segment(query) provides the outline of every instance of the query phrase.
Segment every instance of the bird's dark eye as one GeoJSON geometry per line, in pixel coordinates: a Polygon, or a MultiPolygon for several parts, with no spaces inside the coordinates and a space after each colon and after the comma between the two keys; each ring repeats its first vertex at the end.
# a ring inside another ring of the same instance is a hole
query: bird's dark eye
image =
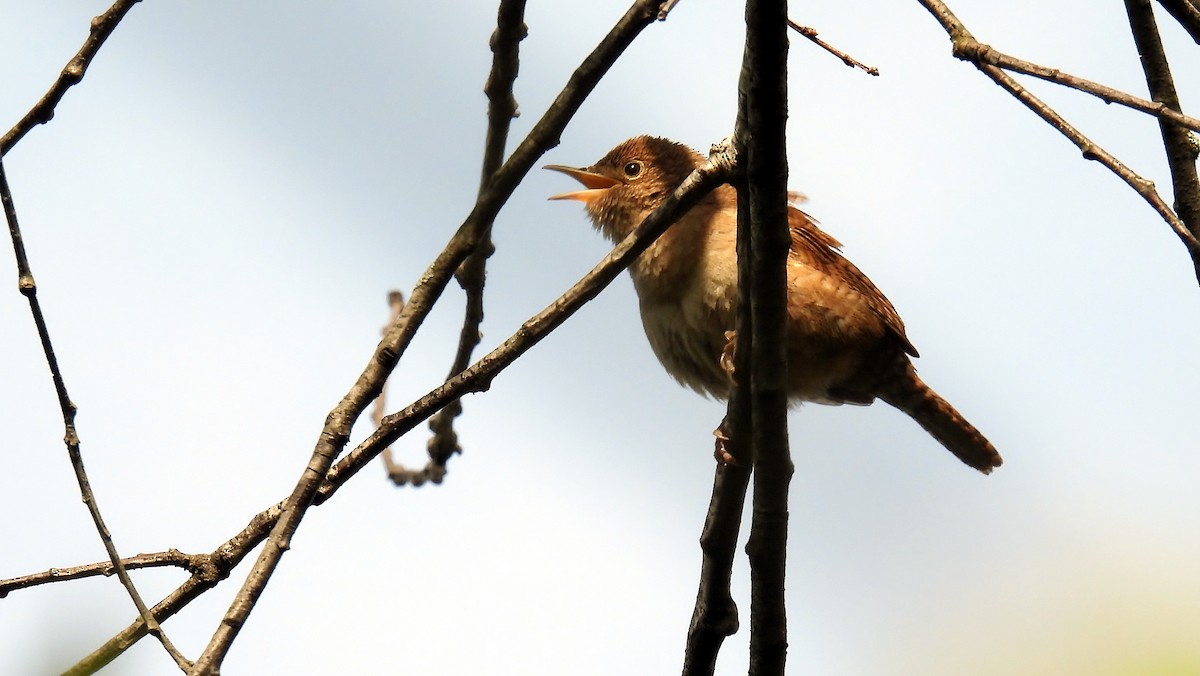
{"type": "Polygon", "coordinates": [[[627,178],[635,178],[640,175],[643,169],[642,163],[638,161],[632,161],[625,164],[623,168],[623,172],[627,178]]]}

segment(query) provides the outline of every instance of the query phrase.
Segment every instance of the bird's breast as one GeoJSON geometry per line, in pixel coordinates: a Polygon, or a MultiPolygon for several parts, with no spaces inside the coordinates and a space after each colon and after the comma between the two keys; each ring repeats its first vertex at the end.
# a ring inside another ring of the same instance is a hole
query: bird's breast
{"type": "MultiPolygon", "coordinates": [[[[737,280],[736,257],[709,246],[693,248],[693,257],[686,261],[673,261],[672,271],[686,275],[675,277],[670,285],[663,285],[664,276],[660,274],[644,275],[638,274],[654,264],[654,258],[644,262],[641,270],[635,270],[634,281],[639,297],[643,325],[652,350],[668,372],[681,383],[698,391],[719,398],[727,397],[730,379],[720,366],[720,358],[726,342],[725,332],[734,329],[736,324],[737,280]]],[[[653,246],[646,254],[653,254],[653,246]]]]}

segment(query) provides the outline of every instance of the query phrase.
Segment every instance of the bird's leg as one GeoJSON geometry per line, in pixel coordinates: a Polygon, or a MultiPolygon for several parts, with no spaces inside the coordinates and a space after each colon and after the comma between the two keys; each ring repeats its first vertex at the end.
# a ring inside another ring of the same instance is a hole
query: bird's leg
{"type": "Polygon", "coordinates": [[[737,459],[730,453],[728,449],[731,444],[728,416],[725,416],[720,424],[713,432],[716,439],[715,444],[714,457],[718,463],[726,465],[739,466],[737,459]]]}
{"type": "MultiPolygon", "coordinates": [[[[717,461],[722,464],[737,466],[738,462],[729,449],[733,446],[731,436],[732,430],[728,415],[725,416],[720,424],[713,432],[716,438],[714,456],[717,461]]],[[[736,331],[725,331],[726,342],[720,358],[720,364],[729,381],[731,394],[736,384],[734,369],[734,354],[736,350],[736,331]]]]}

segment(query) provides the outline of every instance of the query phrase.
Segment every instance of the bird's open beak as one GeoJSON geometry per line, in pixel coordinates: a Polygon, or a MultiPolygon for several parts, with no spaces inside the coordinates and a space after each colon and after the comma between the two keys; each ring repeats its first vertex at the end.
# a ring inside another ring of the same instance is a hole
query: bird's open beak
{"type": "Polygon", "coordinates": [[[620,181],[604,175],[562,165],[545,165],[544,169],[558,171],[574,178],[584,185],[586,189],[558,194],[549,197],[550,200],[576,200],[587,203],[597,198],[610,188],[620,184],[620,181]]]}

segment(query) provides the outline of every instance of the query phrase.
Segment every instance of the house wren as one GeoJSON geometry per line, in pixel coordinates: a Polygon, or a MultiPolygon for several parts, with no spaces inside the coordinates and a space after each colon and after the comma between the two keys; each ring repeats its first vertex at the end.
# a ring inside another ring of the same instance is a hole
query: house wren
{"type": "MultiPolygon", "coordinates": [[[[787,383],[789,400],[831,404],[871,404],[877,397],[909,415],[964,463],[986,474],[1003,463],[1001,457],[983,435],[918,377],[909,357],[918,356],[895,309],[873,283],[839,252],[840,243],[817,227],[808,215],[791,205],[787,211],[792,242],[787,262],[787,383]]],[[[652,349],[667,371],[682,384],[722,400],[729,396],[732,385],[730,369],[737,306],[736,193],[729,185],[719,186],[683,216],[629,266],[639,301],[644,328],[652,349]]],[[[545,167],[575,177],[586,189],[550,197],[582,201],[595,226],[614,243],[622,240],[674,190],[705,158],[682,144],[658,137],[640,136],[621,143],[592,166],[580,169],[557,165],[545,167]]]]}

